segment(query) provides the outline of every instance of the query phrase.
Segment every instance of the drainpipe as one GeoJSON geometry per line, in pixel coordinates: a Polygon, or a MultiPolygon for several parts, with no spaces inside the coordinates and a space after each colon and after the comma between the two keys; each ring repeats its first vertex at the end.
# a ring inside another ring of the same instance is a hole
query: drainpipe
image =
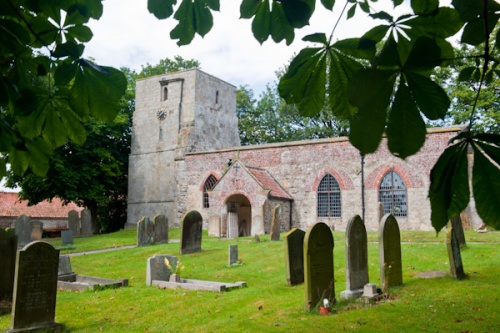
{"type": "Polygon", "coordinates": [[[293,225],[292,221],[292,217],[293,213],[292,215],[293,205],[293,201],[290,200],[290,209],[289,216],[290,214],[289,219],[289,230],[291,230],[293,225]]]}

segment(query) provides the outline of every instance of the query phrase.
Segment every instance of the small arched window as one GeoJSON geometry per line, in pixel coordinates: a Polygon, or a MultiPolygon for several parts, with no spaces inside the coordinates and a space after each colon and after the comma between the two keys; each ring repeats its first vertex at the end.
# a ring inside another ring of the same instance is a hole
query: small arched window
{"type": "Polygon", "coordinates": [[[162,101],[166,101],[168,98],[168,88],[169,87],[165,86],[163,87],[162,100],[162,101]]]}
{"type": "Polygon", "coordinates": [[[383,178],[380,184],[379,189],[379,202],[381,202],[383,206],[383,214],[392,214],[397,217],[407,217],[407,193],[406,186],[402,178],[398,173],[393,170],[389,170],[383,178]]]}
{"type": "Polygon", "coordinates": [[[215,176],[211,175],[209,176],[208,176],[205,182],[203,189],[203,208],[208,208],[210,207],[208,191],[212,190],[217,182],[217,180],[215,176]]]}
{"type": "Polygon", "coordinates": [[[330,174],[328,174],[323,177],[318,187],[317,194],[317,217],[341,217],[341,194],[339,185],[335,178],[330,174]]]}

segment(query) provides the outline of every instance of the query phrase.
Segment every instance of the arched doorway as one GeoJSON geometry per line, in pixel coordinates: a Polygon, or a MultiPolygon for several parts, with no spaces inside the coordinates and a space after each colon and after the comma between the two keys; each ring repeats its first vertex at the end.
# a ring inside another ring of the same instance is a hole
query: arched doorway
{"type": "Polygon", "coordinates": [[[227,238],[234,238],[242,236],[250,236],[251,232],[251,205],[249,199],[245,196],[241,194],[237,194],[231,196],[227,198],[226,202],[227,222],[227,238]]]}

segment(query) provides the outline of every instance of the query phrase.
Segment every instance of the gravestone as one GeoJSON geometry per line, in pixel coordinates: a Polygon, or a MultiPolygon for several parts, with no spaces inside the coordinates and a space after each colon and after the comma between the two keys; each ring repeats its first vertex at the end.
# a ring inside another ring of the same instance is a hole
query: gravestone
{"type": "Polygon", "coordinates": [[[43,231],[43,222],[39,221],[32,221],[31,224],[31,229],[30,240],[33,241],[41,240],[42,239],[43,231]]]}
{"type": "Polygon", "coordinates": [[[144,216],[137,224],[137,247],[150,245],[154,243],[154,226],[151,220],[146,216],[144,216]]]}
{"type": "Polygon", "coordinates": [[[159,214],[161,215],[156,215],[153,219],[154,239],[154,243],[168,243],[168,220],[166,216],[159,214]]]}
{"type": "Polygon", "coordinates": [[[286,277],[288,285],[296,285],[300,284],[304,282],[304,242],[305,232],[299,229],[295,228],[290,231],[284,235],[285,269],[286,267],[286,277]]]}
{"type": "Polygon", "coordinates": [[[457,216],[451,219],[451,226],[454,230],[455,235],[461,248],[465,248],[466,246],[466,242],[465,237],[464,230],[461,217],[462,216],[458,215],[457,216]]]}
{"type": "Polygon", "coordinates": [[[62,255],[59,257],[58,272],[58,276],[60,276],[73,275],[74,273],[72,270],[70,259],[70,257],[66,255],[62,255]]]}
{"type": "Polygon", "coordinates": [[[91,214],[90,210],[86,209],[85,209],[81,211],[81,233],[83,237],[93,236],[93,230],[91,214]]]}
{"type": "Polygon", "coordinates": [[[335,301],[334,272],[333,254],[334,244],[331,230],[325,223],[319,222],[310,227],[304,237],[304,276],[306,303],[306,310],[312,310],[326,298],[332,303],[335,301]]]}
{"type": "Polygon", "coordinates": [[[180,254],[186,254],[198,252],[201,252],[202,232],[202,225],[203,219],[200,213],[196,211],[191,211],[185,214],[181,222],[181,229],[180,254]]]}
{"type": "Polygon", "coordinates": [[[216,236],[220,237],[222,232],[221,230],[220,219],[221,221],[220,216],[216,215],[213,215],[209,217],[208,224],[208,235],[211,236],[216,236]]]}
{"type": "Polygon", "coordinates": [[[238,245],[229,245],[228,250],[228,265],[230,266],[234,264],[238,263],[238,245]]]}
{"type": "Polygon", "coordinates": [[[65,230],[61,231],[61,244],[64,245],[69,245],[73,244],[73,231],[71,230],[65,230]]]}
{"type": "Polygon", "coordinates": [[[151,286],[153,280],[166,281],[170,280],[171,271],[167,267],[164,261],[166,257],[172,265],[176,266],[178,261],[177,257],[170,255],[155,255],[152,257],[148,258],[147,262],[146,281],[146,286],[151,286]]]}
{"type": "Polygon", "coordinates": [[[381,285],[385,290],[392,286],[403,285],[402,270],[401,241],[400,240],[400,231],[396,218],[391,214],[386,214],[382,219],[379,229],[379,245],[380,267],[380,273],[381,285]]]}
{"type": "Polygon", "coordinates": [[[21,215],[16,219],[15,226],[15,232],[18,238],[18,247],[22,247],[29,243],[31,240],[31,222],[30,217],[29,217],[25,215],[21,215]]]}
{"type": "Polygon", "coordinates": [[[71,210],[68,214],[68,229],[72,231],[72,235],[76,238],[81,237],[80,218],[78,212],[74,210],[71,210]]]}
{"type": "Polygon", "coordinates": [[[452,227],[451,223],[448,224],[447,241],[447,248],[450,264],[450,269],[452,276],[461,281],[465,276],[461,255],[460,245],[459,238],[456,233],[455,229],[452,227]]]}
{"type": "Polygon", "coordinates": [[[57,281],[59,258],[59,251],[49,244],[41,241],[35,241],[26,246],[18,252],[16,263],[16,267],[12,313],[11,329],[6,332],[30,331],[37,329],[49,332],[60,332],[62,326],[54,322],[55,314],[57,287],[57,281]]]}
{"type": "Polygon", "coordinates": [[[368,271],[368,260],[367,237],[366,229],[363,221],[358,214],[348,221],[345,233],[346,259],[346,290],[341,292],[341,299],[351,299],[360,297],[363,293],[364,286],[369,282],[368,271]]]}
{"type": "Polygon", "coordinates": [[[281,209],[280,205],[278,205],[274,208],[273,212],[271,225],[270,238],[271,241],[278,241],[280,240],[281,222],[280,224],[281,209]]]}
{"type": "Polygon", "coordinates": [[[7,229],[0,228],[0,301],[3,300],[11,301],[12,299],[15,271],[15,267],[17,248],[17,236],[14,229],[7,228],[7,229]]]}

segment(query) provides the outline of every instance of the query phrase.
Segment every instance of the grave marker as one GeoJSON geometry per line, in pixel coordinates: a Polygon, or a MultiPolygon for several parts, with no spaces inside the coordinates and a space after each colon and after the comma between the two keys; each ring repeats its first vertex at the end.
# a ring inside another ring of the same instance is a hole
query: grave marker
{"type": "Polygon", "coordinates": [[[456,231],[452,226],[450,222],[448,225],[447,240],[447,249],[450,263],[450,267],[451,275],[457,279],[462,280],[465,276],[461,255],[460,244],[459,238],[456,231]]]}
{"type": "Polygon", "coordinates": [[[181,222],[181,231],[180,254],[186,254],[198,252],[201,252],[202,232],[202,225],[203,219],[200,213],[196,211],[191,211],[186,213],[181,222]]]}
{"type": "Polygon", "coordinates": [[[78,212],[74,210],[71,210],[68,214],[68,229],[72,231],[72,235],[76,238],[81,237],[80,218],[78,212]]]}
{"type": "Polygon", "coordinates": [[[18,246],[21,247],[25,246],[27,244],[31,241],[31,222],[30,217],[29,217],[25,215],[21,215],[16,219],[15,226],[15,232],[18,238],[18,246]]]}
{"type": "Polygon", "coordinates": [[[11,301],[12,299],[14,282],[17,247],[17,236],[14,229],[7,228],[7,229],[0,228],[0,300],[4,300],[11,301]]]}
{"type": "Polygon", "coordinates": [[[153,280],[169,281],[171,273],[165,264],[164,260],[167,258],[171,264],[176,266],[178,261],[177,257],[170,255],[155,255],[152,257],[148,258],[147,262],[146,281],[146,286],[151,286],[153,280]]]}
{"type": "Polygon", "coordinates": [[[220,237],[222,232],[221,231],[220,216],[217,215],[213,215],[209,217],[208,224],[208,235],[211,236],[218,236],[220,237]]]}
{"type": "Polygon", "coordinates": [[[161,215],[156,215],[153,219],[154,239],[154,243],[168,243],[168,220],[166,216],[159,214],[161,215]]]}
{"type": "Polygon", "coordinates": [[[369,282],[368,273],[368,260],[367,237],[366,229],[363,221],[358,214],[348,221],[345,234],[346,256],[346,290],[341,292],[341,298],[346,299],[351,299],[360,297],[363,293],[364,286],[369,282]]]}
{"type": "Polygon", "coordinates": [[[380,267],[380,272],[381,286],[386,289],[392,286],[403,285],[402,270],[401,243],[400,238],[400,231],[396,218],[391,214],[386,214],[382,219],[379,230],[379,245],[380,267]]]}
{"type": "Polygon", "coordinates": [[[73,244],[73,231],[71,230],[65,230],[61,231],[61,244],[64,245],[69,245],[73,244]]]}
{"type": "Polygon", "coordinates": [[[284,241],[285,263],[287,283],[290,285],[296,285],[300,284],[304,282],[304,242],[305,232],[299,229],[295,228],[290,231],[284,235],[284,241]]]}
{"type": "Polygon", "coordinates": [[[306,310],[314,309],[323,299],[327,298],[331,303],[335,301],[334,273],[333,256],[334,243],[331,230],[325,223],[321,222],[311,226],[305,235],[304,242],[304,277],[306,301],[306,310]]]}
{"type": "Polygon", "coordinates": [[[31,227],[30,240],[32,241],[42,240],[43,230],[43,222],[39,221],[32,221],[31,224],[30,229],[31,227]]]}
{"type": "Polygon", "coordinates": [[[153,244],[154,240],[154,226],[149,217],[145,216],[137,223],[137,245],[138,247],[143,246],[145,246],[153,244]]]}
{"type": "Polygon", "coordinates": [[[29,331],[38,329],[50,332],[59,332],[61,329],[61,325],[54,322],[55,314],[57,287],[57,281],[59,258],[59,251],[49,244],[41,241],[35,241],[26,246],[18,252],[16,263],[16,269],[14,287],[13,309],[11,323],[11,329],[6,332],[29,331]]]}
{"type": "Polygon", "coordinates": [[[85,209],[81,211],[81,233],[83,237],[86,237],[91,236],[94,234],[93,230],[91,214],[90,210],[86,209],[85,209]]]}
{"type": "Polygon", "coordinates": [[[238,245],[229,245],[228,250],[228,265],[230,266],[234,264],[238,263],[238,245]]]}
{"type": "Polygon", "coordinates": [[[273,241],[278,241],[280,240],[281,222],[280,224],[281,209],[280,205],[277,205],[274,209],[273,211],[271,227],[270,236],[270,240],[273,241]]]}

